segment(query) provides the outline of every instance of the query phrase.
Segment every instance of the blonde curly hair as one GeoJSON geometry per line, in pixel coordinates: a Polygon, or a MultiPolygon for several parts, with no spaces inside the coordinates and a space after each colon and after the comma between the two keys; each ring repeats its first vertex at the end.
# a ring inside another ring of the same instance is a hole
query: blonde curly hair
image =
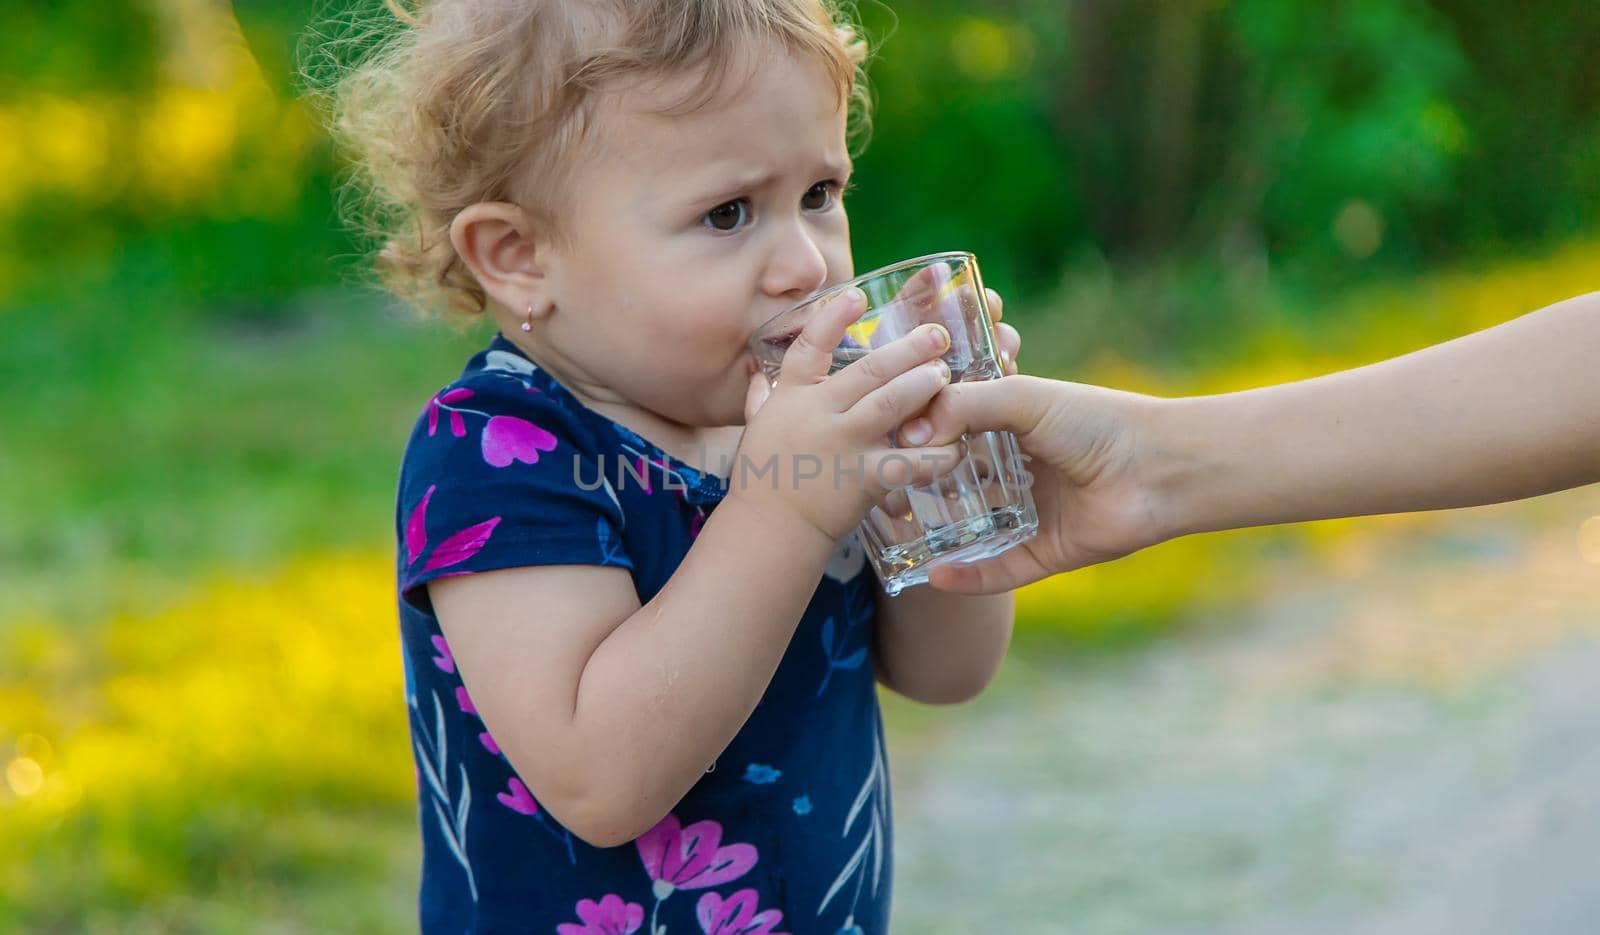
{"type": "Polygon", "coordinates": [[[672,112],[689,112],[715,97],[741,47],[752,41],[772,41],[823,64],[851,113],[853,133],[864,131],[869,108],[861,69],[867,50],[847,10],[834,0],[426,0],[409,9],[385,0],[386,9],[329,24],[315,33],[303,71],[352,170],[341,200],[341,213],[376,253],[376,270],[387,289],[419,308],[476,316],[487,308],[487,295],[450,244],[449,226],[460,210],[480,201],[508,201],[522,205],[545,230],[560,236],[560,198],[598,95],[625,82],[700,73],[695,89],[672,112]]]}

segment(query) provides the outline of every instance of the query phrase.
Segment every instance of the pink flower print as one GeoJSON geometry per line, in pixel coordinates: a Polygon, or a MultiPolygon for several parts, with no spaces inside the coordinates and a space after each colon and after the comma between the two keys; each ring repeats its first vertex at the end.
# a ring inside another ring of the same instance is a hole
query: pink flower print
{"type": "Polygon", "coordinates": [[[508,791],[497,793],[497,799],[505,806],[523,815],[532,816],[539,814],[539,806],[529,791],[519,778],[513,777],[508,782],[508,791]]]}
{"type": "Polygon", "coordinates": [[[439,654],[432,659],[436,667],[445,672],[453,674],[457,668],[452,654],[444,636],[431,636],[431,642],[439,654]]]}
{"type": "Polygon", "coordinates": [[[478,736],[479,741],[485,749],[493,755],[500,755],[502,750],[489,732],[483,731],[478,736]]]}
{"type": "Polygon", "coordinates": [[[423,572],[449,567],[468,560],[484,547],[502,518],[497,516],[462,530],[452,535],[439,544],[424,567],[423,572]]]}
{"type": "Polygon", "coordinates": [[[645,494],[653,494],[653,489],[651,478],[650,469],[654,462],[648,459],[641,454],[636,461],[637,471],[642,483],[642,488],[645,494]]]}
{"type": "Polygon", "coordinates": [[[408,565],[414,563],[426,547],[427,542],[426,527],[426,511],[432,495],[435,491],[437,485],[430,485],[420,501],[409,516],[405,529],[405,543],[408,565]]]}
{"type": "Polygon", "coordinates": [[[464,686],[458,686],[455,691],[456,696],[460,710],[467,714],[478,715],[477,710],[464,686]]]}
{"type": "Polygon", "coordinates": [[[719,885],[739,878],[757,864],[758,852],[752,844],[736,843],[721,847],[722,826],[714,820],[704,820],[683,828],[675,815],[670,814],[653,828],[642,835],[635,842],[645,869],[652,879],[657,900],[664,899],[677,889],[701,889],[719,885]]]}
{"type": "MultiPolygon", "coordinates": [[[[456,388],[436,396],[428,403],[428,435],[432,438],[436,433],[440,408],[448,408],[450,404],[462,401],[475,395],[471,389],[463,388],[456,388]]],[[[450,408],[450,424],[452,433],[456,438],[464,437],[466,433],[464,422],[459,411],[450,408]]]]}
{"type": "Polygon", "coordinates": [[[481,442],[482,456],[487,464],[501,469],[517,461],[533,464],[537,463],[541,452],[553,451],[557,446],[557,439],[553,434],[525,420],[510,416],[492,416],[483,430],[481,442]]]}
{"type": "Polygon", "coordinates": [[[608,894],[598,902],[585,899],[577,903],[576,912],[582,924],[562,923],[557,926],[558,935],[628,935],[639,930],[643,923],[644,911],[640,904],[626,902],[617,894],[608,894]]]}
{"type": "Polygon", "coordinates": [[[782,923],[782,912],[776,908],[757,913],[758,895],[754,889],[746,889],[737,892],[725,900],[713,891],[703,895],[697,904],[697,918],[705,935],[786,935],[774,931],[774,927],[782,923]]]}

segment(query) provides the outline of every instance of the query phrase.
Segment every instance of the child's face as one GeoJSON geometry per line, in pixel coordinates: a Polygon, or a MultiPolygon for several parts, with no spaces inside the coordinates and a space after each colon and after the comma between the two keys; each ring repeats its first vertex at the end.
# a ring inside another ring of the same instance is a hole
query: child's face
{"type": "Polygon", "coordinates": [[[753,364],[745,345],[757,326],[815,292],[852,276],[848,223],[839,195],[851,169],[845,141],[846,113],[823,65],[766,48],[747,82],[733,82],[714,102],[687,115],[660,114],[675,96],[634,90],[607,104],[596,117],[594,140],[576,171],[566,210],[566,243],[550,246],[544,273],[556,309],[542,335],[574,380],[613,401],[636,406],[685,425],[706,426],[739,424],[753,364]]]}

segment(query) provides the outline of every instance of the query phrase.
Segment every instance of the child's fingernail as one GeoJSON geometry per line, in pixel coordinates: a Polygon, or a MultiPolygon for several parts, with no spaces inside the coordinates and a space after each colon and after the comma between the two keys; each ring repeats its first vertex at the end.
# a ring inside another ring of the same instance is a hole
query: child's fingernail
{"type": "Polygon", "coordinates": [[[845,303],[853,307],[865,306],[866,302],[866,295],[860,288],[852,287],[843,293],[843,299],[845,303]]]}
{"type": "Polygon", "coordinates": [[[949,382],[951,376],[951,372],[949,366],[942,358],[934,362],[941,377],[941,382],[949,382]]]}
{"type": "Polygon", "coordinates": [[[949,331],[941,325],[933,324],[922,326],[923,333],[921,339],[925,346],[931,349],[942,350],[948,346],[950,341],[949,331]]]}
{"type": "Polygon", "coordinates": [[[902,435],[906,442],[912,445],[922,445],[930,441],[933,435],[933,427],[928,420],[920,418],[904,425],[902,429],[902,435]]]}

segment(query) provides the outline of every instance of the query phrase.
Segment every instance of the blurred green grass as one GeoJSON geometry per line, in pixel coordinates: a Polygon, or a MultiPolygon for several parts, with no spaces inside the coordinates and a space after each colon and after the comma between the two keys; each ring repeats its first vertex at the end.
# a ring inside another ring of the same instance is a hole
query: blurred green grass
{"type": "Polygon", "coordinates": [[[446,381],[478,338],[417,320],[375,299],[312,294],[267,316],[124,306],[114,317],[93,309],[19,308],[6,313],[8,339],[0,347],[0,372],[7,374],[9,443],[0,448],[0,473],[14,480],[0,491],[0,512],[12,519],[0,527],[0,587],[23,609],[89,621],[119,603],[124,588],[165,590],[206,567],[246,569],[309,549],[369,545],[387,537],[393,479],[422,388],[446,381]]]}

